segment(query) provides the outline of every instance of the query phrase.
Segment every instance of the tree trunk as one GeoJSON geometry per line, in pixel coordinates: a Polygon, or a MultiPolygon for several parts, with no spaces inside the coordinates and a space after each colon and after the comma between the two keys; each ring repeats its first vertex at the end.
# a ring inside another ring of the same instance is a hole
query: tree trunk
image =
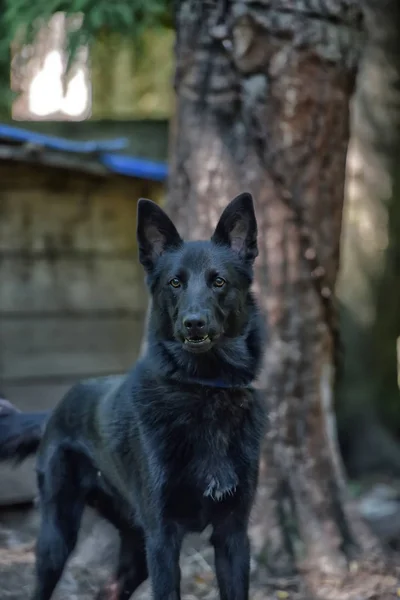
{"type": "Polygon", "coordinates": [[[304,557],[324,571],[341,570],[356,553],[378,548],[347,499],[337,443],[332,397],[335,368],[336,328],[333,294],[338,268],[346,154],[349,137],[349,103],[353,91],[361,39],[361,16],[357,1],[321,0],[312,3],[299,0],[219,1],[180,0],[177,7],[176,78],[177,109],[172,134],[168,210],[188,239],[208,236],[225,204],[237,193],[247,190],[254,194],[258,216],[260,253],[256,269],[256,291],[268,321],[269,339],[264,371],[260,382],[270,409],[270,424],[261,474],[259,503],[254,515],[253,538],[255,548],[271,569],[289,572],[304,557]]]}
{"type": "Polygon", "coordinates": [[[366,24],[369,35],[359,75],[353,110],[352,140],[349,152],[347,186],[347,208],[342,249],[341,271],[338,283],[338,295],[342,308],[342,337],[345,350],[338,389],[338,405],[341,440],[350,474],[358,476],[372,472],[400,476],[400,446],[393,436],[400,436],[400,425],[397,340],[400,334],[399,226],[400,222],[400,196],[396,188],[395,177],[398,173],[398,159],[400,151],[400,4],[397,0],[367,0],[366,24]]]}

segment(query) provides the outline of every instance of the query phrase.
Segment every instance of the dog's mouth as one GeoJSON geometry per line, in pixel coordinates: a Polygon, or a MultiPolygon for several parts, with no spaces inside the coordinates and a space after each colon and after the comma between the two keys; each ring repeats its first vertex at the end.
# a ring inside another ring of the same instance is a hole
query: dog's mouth
{"type": "Polygon", "coordinates": [[[198,352],[206,351],[211,346],[212,342],[208,334],[203,336],[195,336],[188,338],[184,338],[184,344],[187,349],[191,351],[198,352]]]}

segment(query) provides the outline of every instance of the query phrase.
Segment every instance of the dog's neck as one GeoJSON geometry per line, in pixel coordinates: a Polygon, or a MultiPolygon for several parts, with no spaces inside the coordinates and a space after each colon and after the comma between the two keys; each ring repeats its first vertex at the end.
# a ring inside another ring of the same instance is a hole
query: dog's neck
{"type": "Polygon", "coordinates": [[[169,378],[188,385],[201,385],[205,387],[221,389],[248,389],[258,376],[262,363],[264,344],[264,334],[263,325],[258,318],[250,318],[247,326],[240,336],[229,338],[225,338],[222,344],[217,346],[204,354],[193,354],[183,348],[181,343],[173,339],[167,338],[159,331],[150,318],[148,330],[148,338],[147,359],[154,363],[159,361],[160,369],[169,378]]]}
{"type": "Polygon", "coordinates": [[[201,386],[209,388],[224,389],[251,389],[252,387],[253,378],[247,381],[235,382],[234,380],[228,381],[227,379],[219,378],[202,378],[186,376],[186,377],[179,376],[176,374],[172,374],[169,378],[183,384],[201,386]]]}

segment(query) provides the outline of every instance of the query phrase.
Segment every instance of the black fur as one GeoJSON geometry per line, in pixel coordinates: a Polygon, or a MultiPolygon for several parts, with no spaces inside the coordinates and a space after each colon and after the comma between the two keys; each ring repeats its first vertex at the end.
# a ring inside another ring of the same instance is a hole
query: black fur
{"type": "MultiPolygon", "coordinates": [[[[263,323],[250,290],[253,276],[253,262],[257,254],[257,230],[252,199],[249,194],[242,194],[231,202],[222,215],[211,241],[183,242],[170,219],[157,205],[148,200],[139,200],[137,233],[140,260],[147,272],[147,282],[152,295],[152,310],[149,322],[147,351],[128,375],[88,380],[73,387],[50,416],[40,446],[37,465],[42,523],[37,545],[37,581],[33,600],[46,600],[50,598],[76,542],[84,506],[90,505],[119,529],[121,540],[120,560],[115,577],[118,588],[117,599],[127,599],[149,575],[155,600],[180,600],[179,555],[183,536],[190,531],[202,531],[208,524],[213,526],[211,541],[214,547],[216,571],[221,600],[248,600],[249,562],[248,519],[256,491],[260,450],[266,419],[264,404],[251,385],[260,369],[264,344],[263,323]]],[[[27,454],[18,445],[18,434],[3,446],[3,456],[27,454]]],[[[13,424],[14,430],[24,438],[23,427],[13,424]]]]}
{"type": "Polygon", "coordinates": [[[12,460],[16,463],[20,463],[26,458],[37,451],[41,440],[44,426],[49,416],[48,412],[23,413],[17,410],[13,405],[3,398],[0,398],[0,461],[12,460]]]}

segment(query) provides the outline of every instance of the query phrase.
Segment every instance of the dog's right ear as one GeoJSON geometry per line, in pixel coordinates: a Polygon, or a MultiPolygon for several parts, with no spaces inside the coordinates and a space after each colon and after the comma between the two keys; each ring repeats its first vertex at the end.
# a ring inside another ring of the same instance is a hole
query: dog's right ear
{"type": "Polygon", "coordinates": [[[137,217],[137,237],[139,252],[139,259],[141,263],[147,271],[151,271],[158,259],[164,251],[170,248],[178,248],[183,242],[174,225],[171,220],[155,202],[142,198],[138,200],[137,217]]]}
{"type": "Polygon", "coordinates": [[[245,192],[235,197],[228,205],[223,212],[216,227],[215,231],[211,239],[216,244],[229,246],[235,252],[246,261],[253,262],[258,255],[257,240],[257,223],[254,208],[253,198],[250,193],[245,192]]]}

